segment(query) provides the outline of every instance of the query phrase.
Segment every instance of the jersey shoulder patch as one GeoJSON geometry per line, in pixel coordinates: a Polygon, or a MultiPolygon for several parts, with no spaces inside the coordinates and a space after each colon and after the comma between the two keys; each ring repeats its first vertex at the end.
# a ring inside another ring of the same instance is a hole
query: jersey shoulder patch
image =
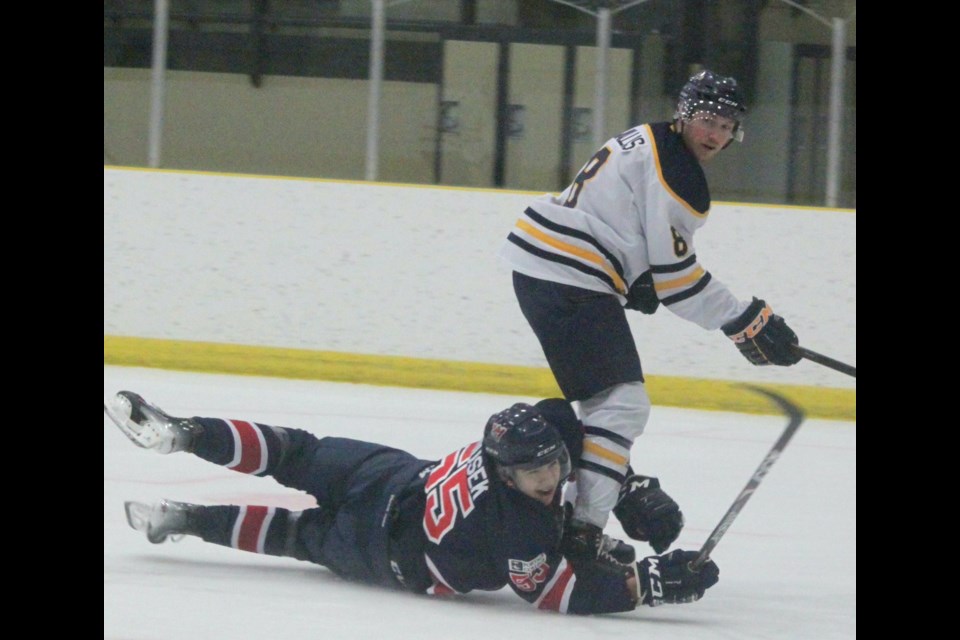
{"type": "Polygon", "coordinates": [[[657,153],[658,171],[661,179],[669,190],[699,214],[704,215],[710,210],[710,197],[706,177],[697,159],[686,147],[681,136],[674,130],[670,121],[650,124],[657,153]]]}

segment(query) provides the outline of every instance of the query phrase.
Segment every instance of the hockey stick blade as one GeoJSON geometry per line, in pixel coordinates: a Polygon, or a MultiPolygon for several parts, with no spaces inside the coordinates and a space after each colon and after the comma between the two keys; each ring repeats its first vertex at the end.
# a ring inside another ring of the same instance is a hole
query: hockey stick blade
{"type": "Polygon", "coordinates": [[[835,370],[850,376],[856,379],[856,367],[839,361],[829,357],[799,346],[794,344],[793,351],[801,357],[835,370]]]}
{"type": "Polygon", "coordinates": [[[787,425],[779,438],[767,454],[744,488],[701,548],[699,556],[689,564],[689,568],[694,571],[698,571],[707,561],[711,553],[757,488],[773,464],[778,458],[792,437],[804,420],[804,415],[801,409],[779,394],[751,385],[740,385],[765,396],[777,403],[789,420],[787,425]]]}

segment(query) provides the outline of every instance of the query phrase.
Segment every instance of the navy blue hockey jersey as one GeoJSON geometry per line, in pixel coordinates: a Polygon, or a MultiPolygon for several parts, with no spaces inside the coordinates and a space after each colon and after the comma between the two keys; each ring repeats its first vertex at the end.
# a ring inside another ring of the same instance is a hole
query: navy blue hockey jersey
{"type": "Polygon", "coordinates": [[[426,593],[441,595],[481,590],[498,590],[508,585],[522,598],[541,609],[583,614],[626,611],[634,608],[623,574],[590,567],[574,568],[559,551],[563,522],[559,489],[550,507],[489,476],[483,461],[481,442],[475,442],[451,453],[429,470],[424,487],[426,499],[423,520],[426,543],[423,553],[430,580],[426,593]]]}

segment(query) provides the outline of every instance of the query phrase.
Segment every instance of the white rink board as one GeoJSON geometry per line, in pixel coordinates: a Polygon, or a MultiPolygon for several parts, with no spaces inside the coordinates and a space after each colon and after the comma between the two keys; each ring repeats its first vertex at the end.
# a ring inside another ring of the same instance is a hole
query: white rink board
{"type": "MultiPolygon", "coordinates": [[[[104,334],[545,367],[546,362],[513,297],[510,274],[494,255],[519,214],[535,194],[511,192],[104,168],[104,334]]],[[[742,298],[763,297],[795,328],[804,347],[856,365],[856,215],[849,211],[715,204],[707,224],[698,234],[696,251],[701,264],[742,298]]],[[[654,317],[629,312],[646,374],[853,388],[856,380],[807,361],[790,368],[749,366],[720,332],[707,332],[662,309],[654,317]]]]}

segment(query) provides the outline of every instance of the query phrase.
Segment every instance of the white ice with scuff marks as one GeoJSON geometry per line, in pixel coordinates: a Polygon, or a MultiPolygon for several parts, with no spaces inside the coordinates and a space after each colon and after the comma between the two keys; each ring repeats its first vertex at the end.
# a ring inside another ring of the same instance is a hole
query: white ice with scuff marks
{"type": "MultiPolygon", "coordinates": [[[[536,611],[509,590],[473,593],[447,602],[343,582],[322,567],[290,559],[250,554],[188,538],[176,544],[152,545],[125,524],[123,501],[168,498],[207,504],[257,504],[299,509],[312,505],[311,498],[272,481],[232,472],[187,454],[162,455],[135,447],[104,417],[104,639],[257,640],[280,638],[419,640],[432,637],[454,640],[488,640],[492,637],[583,639],[699,640],[734,639],[851,640],[856,636],[856,424],[812,419],[803,424],[713,551],[721,579],[700,602],[580,618],[536,611]]],[[[245,419],[386,443],[434,460],[479,436],[487,417],[518,399],[497,395],[397,389],[344,384],[182,373],[104,366],[104,401],[123,388],[136,391],[172,414],[245,419]]],[[[682,508],[687,523],[675,547],[698,550],[782,433],[786,419],[659,407],[632,452],[636,468],[658,478],[682,508]]],[[[654,553],[643,543],[636,543],[640,558],[654,553]]],[[[614,518],[607,532],[623,535],[614,518]]]]}

